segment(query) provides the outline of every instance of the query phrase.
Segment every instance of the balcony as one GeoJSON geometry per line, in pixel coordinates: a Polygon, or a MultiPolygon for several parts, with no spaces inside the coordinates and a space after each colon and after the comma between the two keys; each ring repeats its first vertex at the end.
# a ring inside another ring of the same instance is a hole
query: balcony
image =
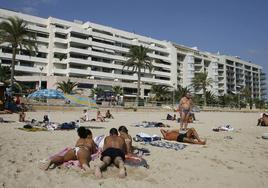
{"type": "Polygon", "coordinates": [[[68,50],[69,54],[71,52],[84,55],[90,55],[91,53],[91,49],[83,49],[72,47],[71,46],[68,50]]]}
{"type": "Polygon", "coordinates": [[[67,73],[67,69],[62,69],[54,68],[53,71],[54,74],[66,74],[67,73]]]}
{"type": "Polygon", "coordinates": [[[78,33],[79,34],[88,36],[91,35],[91,31],[87,30],[86,30],[83,28],[74,27],[70,27],[68,30],[68,32],[78,33]]]}
{"type": "MultiPolygon", "coordinates": [[[[39,67],[35,67],[23,66],[15,66],[15,70],[18,71],[26,72],[35,73],[40,73],[40,71],[39,67]]],[[[41,72],[46,72],[46,69],[45,69],[41,72]]]]}
{"type": "MultiPolygon", "coordinates": [[[[19,54],[17,55],[16,56],[16,60],[30,61],[32,62],[47,63],[47,58],[42,58],[25,55],[21,55],[19,54]]],[[[1,53],[0,57],[8,59],[12,59],[12,54],[8,53],[1,53]]]]}
{"type": "Polygon", "coordinates": [[[89,65],[91,61],[86,59],[74,58],[68,58],[67,60],[66,58],[66,63],[72,63],[76,64],[89,65]]]}
{"type": "Polygon", "coordinates": [[[30,25],[30,23],[27,27],[28,29],[41,32],[44,33],[49,33],[48,29],[45,27],[41,27],[34,25],[30,25]]]}
{"type": "Polygon", "coordinates": [[[99,42],[92,41],[92,46],[93,46],[109,49],[119,51],[127,53],[129,52],[129,49],[127,48],[117,46],[113,45],[106,44],[99,42]]]}
{"type": "Polygon", "coordinates": [[[68,42],[68,40],[66,39],[64,39],[56,37],[54,39],[54,43],[60,43],[67,44],[68,42]]]}
{"type": "Polygon", "coordinates": [[[62,64],[67,64],[67,63],[66,59],[59,60],[61,59],[58,58],[53,58],[53,63],[62,64]]]}
{"type": "Polygon", "coordinates": [[[40,37],[36,37],[36,41],[40,42],[49,43],[49,38],[40,37]]]}
{"type": "Polygon", "coordinates": [[[91,53],[93,56],[106,58],[111,59],[123,61],[126,61],[127,59],[128,58],[117,55],[109,54],[100,52],[92,51],[92,53],[91,53]]]}
{"type": "Polygon", "coordinates": [[[69,68],[68,71],[69,74],[73,74],[84,75],[89,75],[90,74],[90,70],[86,69],[81,69],[69,68]]]}
{"type": "Polygon", "coordinates": [[[66,54],[67,50],[67,49],[60,48],[54,47],[53,50],[54,54],[55,52],[58,53],[66,54]]]}
{"type": "Polygon", "coordinates": [[[66,29],[60,28],[59,27],[55,27],[54,30],[55,32],[64,34],[68,34],[70,32],[66,29]]]}
{"type": "Polygon", "coordinates": [[[90,46],[89,45],[93,44],[92,41],[92,39],[91,38],[87,39],[83,39],[74,37],[70,37],[69,40],[71,42],[81,44],[86,45],[90,46]]]}

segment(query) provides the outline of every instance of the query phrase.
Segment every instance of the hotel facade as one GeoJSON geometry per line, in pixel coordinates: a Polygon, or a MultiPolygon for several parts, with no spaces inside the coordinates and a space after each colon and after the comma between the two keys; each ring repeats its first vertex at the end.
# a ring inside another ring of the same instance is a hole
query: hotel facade
{"type": "MultiPolygon", "coordinates": [[[[148,97],[152,85],[167,85],[176,90],[179,85],[186,87],[190,87],[192,78],[198,73],[203,72],[207,72],[209,77],[214,80],[210,89],[216,95],[222,95],[228,93],[235,93],[240,92],[242,88],[249,87],[252,92],[252,97],[257,98],[262,98],[265,94],[265,75],[262,71],[262,67],[258,65],[243,60],[237,57],[216,54],[200,51],[196,48],[192,48],[166,41],[158,40],[113,28],[89,22],[76,21],[72,22],[51,17],[46,19],[17,12],[4,9],[0,9],[0,22],[14,16],[18,17],[28,23],[28,28],[30,32],[36,33],[38,48],[38,53],[34,56],[29,56],[29,53],[25,50],[20,51],[17,55],[15,68],[16,72],[16,80],[26,83],[32,87],[38,87],[41,79],[43,88],[56,88],[56,83],[70,79],[71,81],[79,83],[78,88],[85,89],[89,89],[99,87],[109,91],[114,86],[121,86],[124,91],[124,96],[129,97],[134,97],[137,90],[137,75],[126,69],[122,69],[131,45],[142,45],[151,51],[147,54],[152,58],[153,70],[151,73],[147,70],[142,73],[141,96],[148,97]]],[[[4,66],[11,66],[12,50],[7,44],[1,44],[0,49],[0,63],[4,66]]],[[[197,93],[201,95],[202,91],[195,91],[197,93]]]]}

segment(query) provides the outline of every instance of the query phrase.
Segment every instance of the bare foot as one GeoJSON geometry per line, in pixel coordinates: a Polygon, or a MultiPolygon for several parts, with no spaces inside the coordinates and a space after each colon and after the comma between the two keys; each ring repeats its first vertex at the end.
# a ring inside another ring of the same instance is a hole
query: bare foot
{"type": "Polygon", "coordinates": [[[123,168],[119,170],[119,172],[118,177],[121,178],[125,178],[126,174],[126,172],[125,168],[123,168]]]}
{"type": "Polygon", "coordinates": [[[51,159],[50,161],[49,159],[48,161],[42,164],[41,164],[40,168],[41,170],[45,170],[45,171],[49,169],[49,168],[52,163],[51,159]]]}
{"type": "Polygon", "coordinates": [[[98,178],[102,178],[102,174],[100,169],[101,168],[97,167],[95,169],[95,177],[98,178]]]}
{"type": "Polygon", "coordinates": [[[90,167],[86,164],[83,164],[82,167],[86,172],[89,172],[90,171],[90,167]]]}
{"type": "Polygon", "coordinates": [[[205,140],[200,142],[201,145],[205,145],[207,140],[208,139],[203,139],[205,140]]]}

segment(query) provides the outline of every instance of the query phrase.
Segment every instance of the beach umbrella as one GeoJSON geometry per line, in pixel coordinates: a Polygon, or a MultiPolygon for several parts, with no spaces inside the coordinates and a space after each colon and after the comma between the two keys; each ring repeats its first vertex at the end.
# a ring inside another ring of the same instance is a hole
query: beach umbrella
{"type": "Polygon", "coordinates": [[[30,94],[27,98],[30,99],[65,99],[64,95],[60,92],[54,89],[42,89],[37,91],[36,91],[30,94]]]}

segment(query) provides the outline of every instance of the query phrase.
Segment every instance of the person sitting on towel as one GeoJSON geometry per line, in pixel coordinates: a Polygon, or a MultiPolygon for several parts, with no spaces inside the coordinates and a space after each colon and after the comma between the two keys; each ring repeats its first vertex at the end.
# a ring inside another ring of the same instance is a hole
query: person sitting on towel
{"type": "Polygon", "coordinates": [[[124,178],[126,175],[126,171],[124,165],[125,156],[126,150],[126,145],[125,141],[122,137],[118,136],[118,132],[117,129],[113,128],[111,129],[110,130],[110,136],[105,137],[103,151],[101,155],[101,162],[98,166],[97,164],[95,171],[95,175],[98,179],[102,177],[102,170],[103,170],[112,163],[119,168],[119,178],[124,178]]]}
{"type": "Polygon", "coordinates": [[[102,115],[100,111],[97,111],[97,116],[96,120],[99,121],[104,122],[105,121],[105,117],[102,115]]]}
{"type": "Polygon", "coordinates": [[[179,130],[168,130],[160,129],[160,131],[162,134],[164,138],[164,139],[169,140],[181,142],[196,144],[205,145],[206,143],[206,141],[202,141],[199,136],[195,129],[193,128],[191,128],[187,130],[188,131],[184,133],[180,133],[179,130]]]}
{"type": "Polygon", "coordinates": [[[90,119],[89,120],[89,115],[87,111],[88,110],[83,110],[83,115],[80,119],[85,122],[89,121],[90,119]]]}
{"type": "Polygon", "coordinates": [[[107,110],[106,113],[105,118],[111,119],[109,118],[114,119],[113,115],[110,113],[110,110],[107,110]]]}
{"type": "Polygon", "coordinates": [[[120,136],[124,139],[126,144],[127,154],[132,154],[133,149],[132,144],[132,138],[128,133],[128,129],[124,126],[120,126],[118,129],[120,136]]]}
{"type": "Polygon", "coordinates": [[[58,165],[71,160],[79,160],[81,167],[86,171],[90,170],[89,163],[91,159],[91,155],[95,153],[96,153],[96,145],[93,140],[92,137],[92,132],[84,127],[79,127],[77,131],[79,137],[74,148],[69,150],[64,156],[55,156],[50,159],[43,167],[44,170],[48,170],[51,165],[54,164],[58,165]]]}

